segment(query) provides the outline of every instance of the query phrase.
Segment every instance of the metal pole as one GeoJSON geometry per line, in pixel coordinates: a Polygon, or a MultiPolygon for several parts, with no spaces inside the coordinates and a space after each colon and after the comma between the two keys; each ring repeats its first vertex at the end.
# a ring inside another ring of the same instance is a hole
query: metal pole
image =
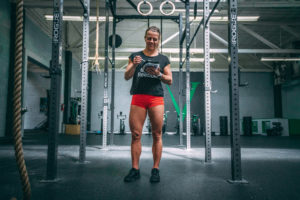
{"type": "Polygon", "coordinates": [[[229,71],[229,81],[230,103],[230,115],[231,147],[231,165],[232,179],[228,181],[231,183],[246,183],[248,182],[242,179],[241,159],[240,140],[240,130],[239,107],[239,80],[238,75],[239,77],[238,68],[238,43],[237,20],[237,0],[228,0],[228,16],[229,20],[228,29],[228,42],[229,40],[228,53],[230,62],[229,71]]]}
{"type": "Polygon", "coordinates": [[[179,17],[179,53],[179,60],[180,58],[179,67],[179,83],[178,81],[179,89],[179,112],[180,110],[179,117],[179,132],[180,142],[180,146],[183,146],[183,124],[182,107],[182,100],[183,90],[182,86],[183,80],[183,74],[182,70],[183,64],[182,60],[183,52],[183,44],[180,42],[182,37],[182,15],[180,12],[179,17]]]}
{"type": "Polygon", "coordinates": [[[63,0],[54,0],[53,7],[53,23],[52,46],[52,60],[50,68],[51,82],[50,108],[49,113],[49,127],[48,140],[47,163],[47,168],[46,177],[48,180],[52,180],[56,179],[57,173],[57,158],[58,144],[57,140],[59,128],[59,112],[60,108],[61,86],[61,72],[62,50],[62,25],[63,19],[62,21],[63,9],[63,0]]]}
{"type": "Polygon", "coordinates": [[[88,73],[88,67],[89,45],[89,26],[90,4],[90,0],[84,0],[84,7],[86,8],[84,12],[83,21],[83,37],[82,58],[82,73],[81,94],[81,110],[80,131],[80,143],[79,162],[82,162],[81,163],[85,162],[86,156],[86,141],[87,119],[87,101],[88,73]]]}
{"type": "MultiPolygon", "coordinates": [[[[114,140],[114,111],[115,101],[114,103],[115,97],[115,49],[116,31],[116,18],[114,17],[113,20],[113,33],[112,44],[112,78],[111,95],[111,126],[110,145],[113,145],[114,143],[113,138],[114,140]]],[[[116,8],[116,0],[114,0],[113,3],[113,8],[114,12],[115,12],[116,8]]],[[[114,13],[112,14],[115,16],[115,13],[114,13]]]]}
{"type": "Polygon", "coordinates": [[[105,25],[105,57],[104,76],[104,88],[103,107],[103,149],[106,149],[107,145],[107,128],[108,110],[108,100],[109,102],[108,95],[108,64],[109,60],[108,53],[108,45],[109,27],[109,0],[106,0],[105,9],[106,20],[105,25]]]}
{"type": "Polygon", "coordinates": [[[162,44],[163,40],[163,20],[161,17],[160,22],[160,32],[161,30],[160,38],[160,42],[161,46],[160,51],[161,49],[161,55],[163,52],[163,48],[162,44]]]}
{"type": "Polygon", "coordinates": [[[204,75],[205,95],[205,101],[204,105],[205,115],[205,162],[211,162],[211,90],[210,69],[210,31],[208,18],[209,14],[209,0],[204,0],[203,3],[204,12],[203,13],[203,18],[206,25],[206,26],[203,27],[203,32],[204,32],[203,36],[204,46],[204,75]]]}
{"type": "Polygon", "coordinates": [[[70,106],[71,88],[72,68],[72,52],[70,51],[66,51],[65,54],[65,78],[64,83],[65,81],[64,90],[64,116],[63,114],[64,120],[62,121],[66,124],[70,123],[69,122],[70,114],[70,106]]]}
{"type": "Polygon", "coordinates": [[[189,13],[190,4],[189,6],[189,0],[186,0],[185,2],[186,16],[186,62],[185,60],[186,68],[186,135],[187,149],[188,151],[191,147],[191,143],[190,126],[190,53],[189,51],[190,47],[189,41],[190,43],[190,32],[189,13]]]}

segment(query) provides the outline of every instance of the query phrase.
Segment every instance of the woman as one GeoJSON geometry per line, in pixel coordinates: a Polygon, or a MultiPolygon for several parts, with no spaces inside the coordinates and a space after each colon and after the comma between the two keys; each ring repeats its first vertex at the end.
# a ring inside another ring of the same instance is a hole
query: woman
{"type": "Polygon", "coordinates": [[[125,79],[128,80],[133,77],[132,86],[130,92],[132,96],[129,119],[130,129],[132,133],[131,152],[132,164],[132,168],[129,173],[124,179],[125,182],[131,182],[140,179],[139,162],[141,151],[141,138],[143,126],[148,112],[151,124],[153,141],[152,150],[154,163],[151,173],[150,182],[160,182],[159,169],[159,165],[162,153],[162,132],[164,108],[163,90],[161,82],[170,85],[172,84],[172,74],[169,61],[167,57],[159,53],[158,48],[161,35],[160,36],[160,31],[156,26],[151,26],[145,31],[145,35],[144,37],[146,45],[145,49],[143,51],[134,53],[129,56],[129,61],[125,73],[125,79]]]}

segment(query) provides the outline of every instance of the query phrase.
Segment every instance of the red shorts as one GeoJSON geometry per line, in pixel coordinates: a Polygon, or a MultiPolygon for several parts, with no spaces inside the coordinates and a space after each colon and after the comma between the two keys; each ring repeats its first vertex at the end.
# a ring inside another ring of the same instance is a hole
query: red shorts
{"type": "Polygon", "coordinates": [[[135,105],[141,107],[145,109],[147,109],[154,106],[160,105],[164,105],[164,98],[159,96],[146,95],[142,94],[135,94],[137,95],[133,95],[132,98],[131,105],[135,105]]]}

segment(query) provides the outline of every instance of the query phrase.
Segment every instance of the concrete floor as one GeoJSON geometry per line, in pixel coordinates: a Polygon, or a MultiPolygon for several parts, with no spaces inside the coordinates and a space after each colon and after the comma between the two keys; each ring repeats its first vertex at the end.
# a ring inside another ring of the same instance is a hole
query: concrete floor
{"type": "MultiPolygon", "coordinates": [[[[140,165],[141,171],[141,179],[133,183],[124,183],[123,179],[130,168],[130,135],[115,135],[114,140],[114,145],[107,150],[101,150],[101,136],[88,135],[87,142],[86,156],[88,163],[84,164],[78,164],[79,148],[79,136],[59,135],[58,169],[58,182],[45,182],[47,151],[47,135],[43,133],[26,133],[24,139],[24,153],[32,189],[32,199],[41,200],[54,200],[58,199],[71,200],[93,199],[110,200],[140,199],[191,200],[195,199],[214,200],[224,199],[237,200],[300,200],[300,137],[267,137],[261,136],[241,137],[242,157],[242,177],[250,183],[243,185],[228,184],[227,180],[231,179],[230,136],[213,136],[212,155],[213,162],[209,164],[204,162],[204,136],[192,136],[192,149],[188,151],[178,147],[179,136],[164,135],[164,150],[160,168],[161,182],[153,185],[149,182],[152,160],[151,146],[152,140],[150,135],[142,135],[143,149],[140,165]]],[[[14,149],[11,144],[3,143],[0,146],[0,199],[6,200],[14,196],[21,200],[22,192],[14,155],[14,149]]]]}

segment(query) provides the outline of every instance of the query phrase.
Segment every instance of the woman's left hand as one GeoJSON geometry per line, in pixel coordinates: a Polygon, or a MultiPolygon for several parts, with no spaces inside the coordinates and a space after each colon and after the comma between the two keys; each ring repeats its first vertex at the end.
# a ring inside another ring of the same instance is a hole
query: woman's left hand
{"type": "Polygon", "coordinates": [[[147,73],[153,75],[158,76],[160,73],[160,68],[158,67],[159,68],[152,67],[148,67],[146,70],[147,73]]]}

